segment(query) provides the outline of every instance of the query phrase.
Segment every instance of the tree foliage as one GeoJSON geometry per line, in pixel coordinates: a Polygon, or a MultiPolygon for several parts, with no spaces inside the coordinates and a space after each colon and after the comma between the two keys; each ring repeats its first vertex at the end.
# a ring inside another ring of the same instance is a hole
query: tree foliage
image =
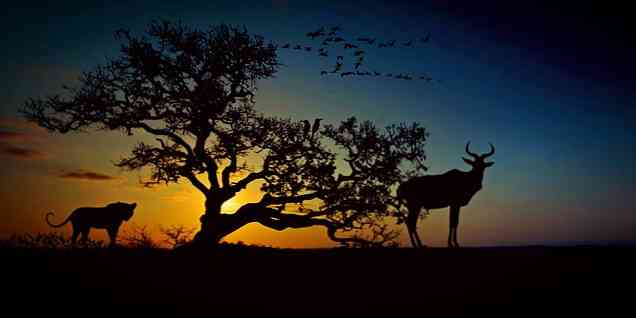
{"type": "Polygon", "coordinates": [[[134,36],[127,30],[116,31],[116,36],[123,41],[119,57],[82,74],[77,88],[66,87],[63,95],[29,99],[21,110],[27,119],[55,132],[63,133],[92,130],[119,130],[131,136],[140,132],[153,135],[156,142],[139,142],[128,156],[122,158],[115,165],[130,170],[149,168],[151,173],[145,185],[177,183],[184,179],[205,195],[205,212],[201,218],[201,228],[194,241],[216,242],[247,223],[256,222],[277,230],[314,226],[324,226],[330,238],[338,242],[365,245],[384,244],[394,239],[396,234],[386,224],[384,219],[392,214],[390,206],[398,206],[392,194],[397,183],[407,176],[424,170],[426,130],[416,123],[395,125],[380,129],[370,122],[349,118],[336,125],[326,125],[309,134],[308,122],[268,116],[255,111],[255,97],[257,81],[274,77],[279,65],[275,45],[266,43],[262,37],[250,35],[246,29],[222,24],[203,30],[167,21],[152,22],[143,36],[134,36]],[[264,196],[257,202],[245,204],[233,214],[221,214],[221,205],[254,182],[260,183],[264,196]]]}

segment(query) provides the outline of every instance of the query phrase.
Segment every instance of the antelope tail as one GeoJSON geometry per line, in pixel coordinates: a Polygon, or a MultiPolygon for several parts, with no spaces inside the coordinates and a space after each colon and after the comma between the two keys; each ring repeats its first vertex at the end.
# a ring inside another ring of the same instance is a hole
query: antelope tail
{"type": "Polygon", "coordinates": [[[48,225],[52,227],[57,228],[64,226],[65,224],[69,222],[72,214],[67,217],[62,223],[58,224],[57,225],[52,223],[49,221],[49,217],[54,215],[54,213],[52,212],[50,212],[46,214],[45,220],[48,225]]]}

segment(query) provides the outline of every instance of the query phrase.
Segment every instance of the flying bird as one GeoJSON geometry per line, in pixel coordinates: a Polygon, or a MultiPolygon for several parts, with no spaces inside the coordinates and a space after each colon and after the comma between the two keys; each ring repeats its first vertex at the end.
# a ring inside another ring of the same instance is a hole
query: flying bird
{"type": "Polygon", "coordinates": [[[307,120],[302,120],[303,124],[303,135],[305,139],[308,137],[309,137],[310,126],[310,122],[307,120]]]}
{"type": "Polygon", "coordinates": [[[342,62],[337,62],[335,66],[335,68],[333,72],[331,73],[336,73],[340,71],[343,65],[342,62]]]}
{"type": "Polygon", "coordinates": [[[316,118],[312,127],[312,135],[311,133],[312,138],[319,129],[320,123],[320,121],[323,119],[321,118],[316,118]]]}
{"type": "Polygon", "coordinates": [[[317,37],[324,35],[324,33],[319,31],[315,31],[317,32],[308,32],[306,35],[306,36],[311,38],[312,40],[316,38],[317,37]]]}

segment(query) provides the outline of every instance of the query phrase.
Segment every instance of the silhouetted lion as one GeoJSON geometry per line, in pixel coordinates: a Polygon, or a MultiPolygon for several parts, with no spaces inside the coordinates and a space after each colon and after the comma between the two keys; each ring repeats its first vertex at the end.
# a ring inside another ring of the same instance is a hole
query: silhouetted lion
{"type": "Polygon", "coordinates": [[[79,234],[82,234],[81,241],[84,242],[87,240],[91,227],[101,229],[106,229],[110,239],[110,245],[114,247],[119,228],[123,221],[127,221],[133,216],[133,212],[137,205],[136,203],[129,204],[121,202],[108,204],[106,207],[81,207],[76,209],[69,215],[65,221],[57,225],[53,224],[49,221],[49,216],[54,215],[53,212],[48,213],[45,218],[48,225],[55,228],[63,226],[70,221],[73,227],[72,240],[72,244],[75,244],[79,234]]]}

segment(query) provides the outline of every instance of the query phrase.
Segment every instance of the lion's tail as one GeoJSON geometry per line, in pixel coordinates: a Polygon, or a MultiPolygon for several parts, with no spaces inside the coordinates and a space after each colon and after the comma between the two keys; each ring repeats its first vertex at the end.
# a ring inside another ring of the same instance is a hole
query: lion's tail
{"type": "Polygon", "coordinates": [[[52,223],[49,221],[49,217],[54,215],[54,213],[52,212],[50,212],[46,214],[45,220],[48,225],[55,228],[58,228],[63,226],[70,221],[71,215],[70,215],[61,223],[56,225],[52,223]]]}

